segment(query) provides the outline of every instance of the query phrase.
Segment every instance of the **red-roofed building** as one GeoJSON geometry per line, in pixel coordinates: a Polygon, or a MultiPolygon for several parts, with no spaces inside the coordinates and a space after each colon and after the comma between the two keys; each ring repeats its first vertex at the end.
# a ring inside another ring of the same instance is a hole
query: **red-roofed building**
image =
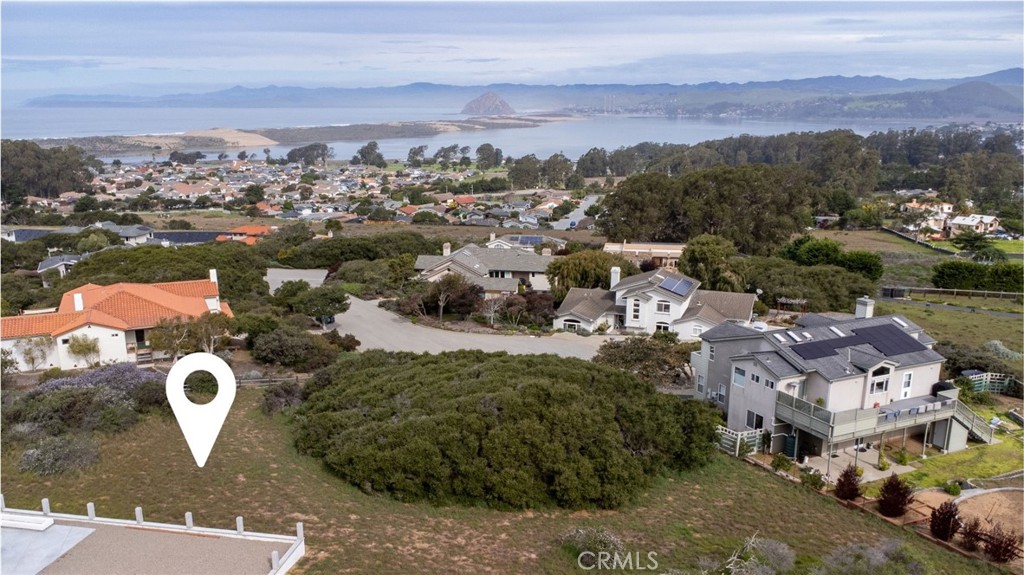
{"type": "Polygon", "coordinates": [[[268,236],[276,230],[270,226],[252,225],[243,225],[228,231],[227,234],[223,234],[216,237],[216,241],[239,241],[251,246],[264,237],[268,236]]]}
{"type": "Polygon", "coordinates": [[[464,207],[474,205],[477,201],[475,197],[471,195],[464,195],[460,196],[456,196],[451,200],[460,207],[464,207]]]}
{"type": "Polygon", "coordinates": [[[85,367],[90,360],[102,363],[131,362],[147,362],[153,358],[146,332],[165,319],[192,319],[208,312],[233,315],[227,302],[220,301],[216,270],[211,270],[210,279],[151,284],[119,283],[106,286],[87,284],[65,293],[56,311],[0,318],[0,340],[3,350],[12,352],[20,371],[55,367],[66,369],[85,367]],[[72,355],[68,348],[72,337],[82,335],[97,341],[99,350],[98,357],[85,358],[72,355]]]}

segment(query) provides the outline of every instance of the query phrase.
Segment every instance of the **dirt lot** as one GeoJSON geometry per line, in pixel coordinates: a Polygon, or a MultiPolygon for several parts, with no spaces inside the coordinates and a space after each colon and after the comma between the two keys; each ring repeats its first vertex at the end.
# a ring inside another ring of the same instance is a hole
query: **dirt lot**
{"type": "Polygon", "coordinates": [[[1024,515],[1024,492],[1016,491],[1000,491],[966,499],[959,504],[960,514],[965,517],[978,517],[986,528],[999,524],[1006,529],[1014,529],[1020,532],[1021,520],[1024,515]]]}

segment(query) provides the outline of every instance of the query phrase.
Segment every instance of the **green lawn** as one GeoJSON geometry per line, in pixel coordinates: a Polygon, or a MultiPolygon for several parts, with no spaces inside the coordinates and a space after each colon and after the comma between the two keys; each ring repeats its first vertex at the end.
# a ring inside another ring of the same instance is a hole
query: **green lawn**
{"type": "MultiPolygon", "coordinates": [[[[993,240],[993,245],[998,248],[1009,254],[1024,254],[1024,239],[1012,240],[1014,239],[1007,239],[1005,240],[993,240]]],[[[933,245],[956,251],[959,249],[949,241],[939,241],[935,242],[931,242],[933,245]]]]}
{"type": "Polygon", "coordinates": [[[265,417],[259,410],[260,391],[241,389],[205,469],[196,468],[176,424],[170,418],[150,417],[123,435],[103,438],[101,463],[87,471],[66,476],[39,477],[18,472],[16,464],[21,448],[6,444],[0,461],[4,496],[9,507],[38,509],[40,497],[49,497],[54,511],[84,514],[86,501],[94,501],[101,516],[131,518],[134,506],[141,505],[150,521],[182,522],[185,511],[192,511],[198,525],[231,528],[236,515],[244,515],[247,527],[261,531],[292,533],[296,520],[306,523],[307,556],[299,565],[298,573],[578,573],[574,558],[556,544],[557,537],[572,527],[604,526],[621,537],[629,551],[658,552],[659,569],[693,568],[701,555],[723,558],[749,534],[778,539],[791,545],[806,564],[808,557],[820,557],[841,544],[897,538],[904,541],[913,555],[928,563],[928,573],[997,573],[996,568],[963,558],[872,516],[842,508],[833,501],[733,459],[720,455],[706,468],[656,482],[630,506],[621,510],[501,512],[482,508],[444,507],[404,503],[363,493],[326,471],[318,461],[295,453],[285,419],[265,417]]]}
{"type": "MultiPolygon", "coordinates": [[[[916,470],[901,476],[917,488],[941,487],[951,480],[978,478],[986,478],[1021,469],[1024,465],[1024,448],[1019,440],[1004,435],[1000,443],[988,445],[979,445],[955,453],[940,455],[917,461],[921,466],[916,470]]],[[[881,480],[865,484],[866,493],[876,494],[881,484],[881,480]]]]}

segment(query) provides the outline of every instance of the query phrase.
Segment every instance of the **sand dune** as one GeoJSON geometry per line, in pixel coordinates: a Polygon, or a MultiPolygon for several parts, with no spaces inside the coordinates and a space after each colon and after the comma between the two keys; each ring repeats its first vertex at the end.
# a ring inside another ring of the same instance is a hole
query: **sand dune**
{"type": "Polygon", "coordinates": [[[278,144],[278,142],[264,136],[257,134],[229,128],[212,128],[214,129],[192,131],[186,132],[185,136],[218,138],[223,139],[229,147],[264,147],[278,144]]]}

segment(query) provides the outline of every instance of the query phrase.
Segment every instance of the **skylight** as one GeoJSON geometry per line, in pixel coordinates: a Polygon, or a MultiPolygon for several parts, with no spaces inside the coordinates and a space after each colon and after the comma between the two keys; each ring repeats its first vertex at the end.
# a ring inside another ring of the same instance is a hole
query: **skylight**
{"type": "Polygon", "coordinates": [[[786,340],[781,335],[777,333],[772,333],[773,337],[779,342],[784,344],[786,340]]]}
{"type": "Polygon", "coordinates": [[[802,338],[797,334],[793,332],[789,331],[786,331],[787,335],[795,342],[801,342],[802,338]]]}
{"type": "Polygon", "coordinates": [[[907,328],[910,326],[905,322],[897,317],[893,317],[892,320],[894,322],[903,328],[907,328]]]}
{"type": "Polygon", "coordinates": [[[834,326],[829,326],[829,330],[840,337],[845,337],[845,334],[838,328],[834,326]]]}

